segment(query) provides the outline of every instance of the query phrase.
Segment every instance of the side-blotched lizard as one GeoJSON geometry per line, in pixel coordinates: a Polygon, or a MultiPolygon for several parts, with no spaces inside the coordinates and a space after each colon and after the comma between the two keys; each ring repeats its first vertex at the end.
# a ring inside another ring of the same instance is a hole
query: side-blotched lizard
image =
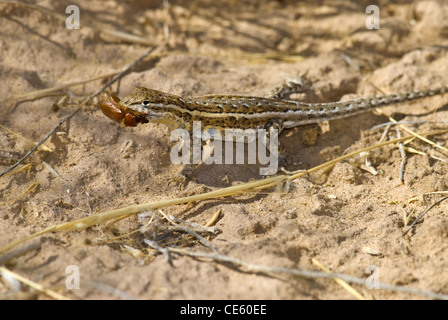
{"type": "Polygon", "coordinates": [[[323,121],[344,118],[371,110],[375,108],[420,99],[425,97],[443,94],[448,92],[448,85],[440,88],[356,99],[338,102],[322,103],[309,103],[278,98],[269,98],[234,95],[209,95],[197,97],[186,98],[156,90],[139,87],[135,88],[130,94],[121,100],[107,91],[102,94],[100,106],[106,116],[127,126],[136,126],[140,123],[146,123],[150,121],[166,124],[173,128],[191,128],[193,121],[200,121],[204,127],[222,129],[248,129],[267,128],[274,125],[279,129],[296,126],[317,123],[323,121]]]}

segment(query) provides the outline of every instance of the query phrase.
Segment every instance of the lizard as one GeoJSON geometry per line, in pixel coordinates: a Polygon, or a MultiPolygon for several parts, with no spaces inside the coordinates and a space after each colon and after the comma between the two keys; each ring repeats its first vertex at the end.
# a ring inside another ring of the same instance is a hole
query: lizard
{"type": "MultiPolygon", "coordinates": [[[[156,90],[142,87],[137,87],[121,100],[116,96],[107,91],[102,94],[100,105],[102,112],[108,117],[124,125],[132,127],[149,122],[163,123],[169,126],[171,130],[179,128],[186,129],[192,133],[196,121],[206,128],[217,129],[218,133],[228,129],[245,130],[262,129],[266,130],[261,136],[261,142],[270,152],[268,169],[260,168],[260,175],[273,174],[277,171],[279,158],[277,137],[283,128],[288,128],[348,117],[380,107],[411,101],[448,92],[448,86],[443,86],[438,88],[401,93],[354,99],[345,101],[322,103],[310,103],[282,98],[300,90],[302,82],[297,82],[287,82],[269,97],[244,96],[240,95],[209,95],[187,98],[156,90]]],[[[220,135],[213,136],[214,140],[222,140],[220,135]]],[[[232,134],[229,141],[233,141],[232,134]]],[[[251,142],[249,137],[246,143],[251,142]]]]}
{"type": "Polygon", "coordinates": [[[448,92],[448,86],[443,86],[438,88],[361,98],[337,102],[319,103],[310,103],[294,100],[280,99],[280,95],[265,98],[253,96],[231,95],[209,95],[185,98],[172,94],[152,89],[141,87],[134,88],[129,94],[121,100],[107,90],[102,94],[100,105],[102,112],[111,119],[120,123],[125,126],[135,126],[153,121],[166,124],[172,128],[179,127],[189,129],[194,121],[199,121],[206,127],[211,127],[219,129],[249,129],[266,128],[274,126],[280,131],[284,128],[316,123],[324,121],[345,118],[377,108],[443,94],[448,92]]]}

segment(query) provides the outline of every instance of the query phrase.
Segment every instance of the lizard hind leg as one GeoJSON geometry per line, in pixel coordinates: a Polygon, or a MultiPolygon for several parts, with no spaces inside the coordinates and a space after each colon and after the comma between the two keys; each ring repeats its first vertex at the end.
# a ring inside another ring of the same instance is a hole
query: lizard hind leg
{"type": "Polygon", "coordinates": [[[286,78],[283,83],[279,84],[275,88],[271,90],[267,97],[276,99],[285,100],[291,100],[291,95],[298,93],[307,93],[310,89],[312,83],[305,78],[306,74],[301,75],[303,76],[299,75],[294,79],[286,78]]]}

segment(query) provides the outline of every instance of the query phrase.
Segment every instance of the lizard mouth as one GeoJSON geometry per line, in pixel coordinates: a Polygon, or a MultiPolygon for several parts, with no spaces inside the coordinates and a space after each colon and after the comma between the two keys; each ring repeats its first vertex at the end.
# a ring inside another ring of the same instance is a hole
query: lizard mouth
{"type": "Polygon", "coordinates": [[[100,107],[104,115],[113,120],[120,123],[125,126],[135,127],[140,123],[148,123],[149,121],[146,114],[140,114],[134,111],[127,108],[120,103],[120,99],[118,97],[106,90],[102,95],[100,101],[100,107]]]}

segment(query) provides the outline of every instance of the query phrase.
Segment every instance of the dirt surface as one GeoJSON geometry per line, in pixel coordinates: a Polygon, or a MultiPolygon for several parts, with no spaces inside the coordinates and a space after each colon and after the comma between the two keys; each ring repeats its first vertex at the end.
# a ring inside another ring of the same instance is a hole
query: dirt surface
{"type": "MultiPolygon", "coordinates": [[[[120,71],[151,47],[104,34],[100,29],[117,30],[142,37],[155,45],[167,42],[109,89],[122,98],[138,85],[184,96],[227,93],[263,96],[286,79],[300,75],[310,83],[307,93],[293,97],[306,101],[320,102],[438,87],[448,83],[448,4],[443,1],[299,1],[170,1],[164,6],[162,1],[73,1],[80,9],[81,29],[67,29],[64,20],[25,5],[0,4],[0,100],[6,98],[120,71]],[[366,29],[366,6],[377,3],[380,10],[380,30],[366,29]]],[[[436,206],[403,238],[405,215],[414,214],[412,220],[448,192],[446,152],[416,139],[407,145],[420,153],[408,149],[403,183],[398,179],[402,157],[396,144],[371,151],[367,157],[378,175],[362,169],[366,155],[336,164],[332,169],[292,181],[288,193],[272,189],[221,199],[168,207],[163,212],[193,223],[206,224],[218,209],[222,211],[215,225],[221,230],[212,235],[202,234],[220,253],[258,265],[318,271],[311,259],[316,259],[332,271],[366,279],[368,266],[376,266],[381,282],[448,295],[448,230],[447,201],[436,206]]],[[[112,122],[100,112],[97,98],[61,126],[44,145],[50,150],[34,152],[19,168],[31,162],[30,170],[0,177],[0,242],[2,246],[50,226],[96,214],[106,210],[202,193],[261,178],[258,165],[202,165],[191,171],[190,180],[182,187],[178,179],[184,166],[171,164],[169,128],[152,123],[129,129],[112,122]]],[[[171,230],[164,218],[148,213],[74,232],[45,234],[41,247],[6,262],[9,269],[71,299],[317,299],[352,299],[356,298],[331,279],[307,279],[284,274],[267,275],[251,273],[227,264],[172,253],[171,264],[142,240],[149,239],[162,245],[198,252],[211,252],[188,234],[171,230]],[[80,269],[80,290],[66,289],[66,268],[72,264],[80,269]]],[[[371,128],[388,121],[385,115],[369,112],[355,117],[286,130],[279,139],[287,155],[286,170],[308,169],[349,152],[378,143],[386,127],[371,128]]],[[[100,88],[107,78],[57,91],[71,94],[69,99],[55,107],[62,95],[0,103],[0,124],[36,143],[87,96],[100,88]]],[[[440,96],[384,108],[383,113],[405,121],[419,121],[406,126],[419,132],[446,128],[446,104],[440,96]]],[[[0,128],[0,150],[23,155],[31,144],[0,128]]],[[[423,295],[383,290],[370,290],[362,285],[353,285],[363,296],[379,299],[422,299],[423,295]]],[[[16,294],[8,281],[0,279],[0,293],[3,297],[48,299],[24,285],[16,294]]],[[[66,17],[66,1],[36,1],[39,5],[66,17]]],[[[0,171],[7,169],[13,159],[2,153],[0,171]]],[[[444,147],[447,134],[430,137],[444,147]]],[[[396,138],[397,132],[392,126],[385,138],[396,138]]]]}

